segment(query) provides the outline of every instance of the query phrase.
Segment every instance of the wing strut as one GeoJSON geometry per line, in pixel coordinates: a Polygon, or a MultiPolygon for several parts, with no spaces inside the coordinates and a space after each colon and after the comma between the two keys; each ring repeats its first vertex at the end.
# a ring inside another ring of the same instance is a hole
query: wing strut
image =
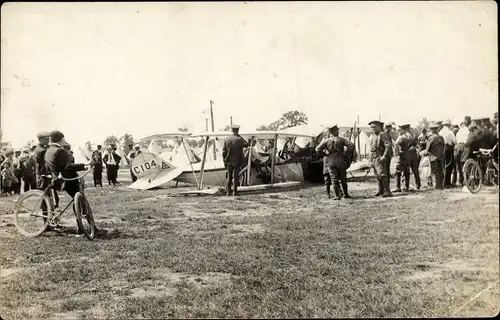
{"type": "Polygon", "coordinates": [[[277,148],[277,140],[278,136],[277,133],[274,137],[274,143],[272,155],[271,174],[271,185],[275,184],[274,183],[275,167],[277,148]]]}
{"type": "Polygon", "coordinates": [[[250,186],[251,184],[251,178],[250,180],[251,172],[251,167],[252,149],[253,149],[252,146],[253,137],[252,136],[249,140],[249,150],[247,168],[247,185],[250,186]]]}
{"type": "Polygon", "coordinates": [[[197,185],[198,189],[201,189],[200,184],[198,181],[198,179],[193,167],[187,148],[185,144],[185,140],[183,138],[181,139],[183,147],[190,165],[190,167],[197,185]]]}
{"type": "Polygon", "coordinates": [[[203,156],[200,173],[200,179],[199,190],[201,190],[203,186],[204,169],[205,167],[206,159],[208,148],[209,136],[207,136],[205,140],[205,143],[203,156]]]}

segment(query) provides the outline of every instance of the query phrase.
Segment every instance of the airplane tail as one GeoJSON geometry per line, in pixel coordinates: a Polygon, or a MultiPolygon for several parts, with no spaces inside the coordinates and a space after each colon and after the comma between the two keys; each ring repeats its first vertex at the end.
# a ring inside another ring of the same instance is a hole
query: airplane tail
{"type": "Polygon", "coordinates": [[[178,177],[184,170],[175,166],[167,161],[151,153],[141,153],[135,157],[132,162],[131,169],[134,174],[137,178],[137,181],[131,184],[128,188],[143,190],[151,189],[165,184],[178,177]]]}

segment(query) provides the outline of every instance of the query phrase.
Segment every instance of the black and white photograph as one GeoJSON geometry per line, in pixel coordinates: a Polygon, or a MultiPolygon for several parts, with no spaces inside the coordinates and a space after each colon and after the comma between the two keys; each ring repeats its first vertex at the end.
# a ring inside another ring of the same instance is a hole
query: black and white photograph
{"type": "Polygon", "coordinates": [[[498,7],[496,1],[310,1],[154,2],[6,2],[1,5],[0,204],[0,319],[53,320],[83,319],[154,319],[461,318],[498,316],[500,305],[499,159],[498,144],[498,7]]]}

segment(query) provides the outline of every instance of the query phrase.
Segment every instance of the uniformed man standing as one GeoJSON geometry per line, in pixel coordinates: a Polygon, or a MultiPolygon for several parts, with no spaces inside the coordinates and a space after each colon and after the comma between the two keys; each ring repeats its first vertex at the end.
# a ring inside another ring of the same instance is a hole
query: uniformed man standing
{"type": "Polygon", "coordinates": [[[389,167],[386,163],[391,161],[392,147],[391,139],[386,132],[382,132],[383,123],[379,121],[371,121],[369,124],[373,131],[373,133],[369,138],[371,154],[370,157],[371,163],[378,181],[378,190],[375,196],[390,197],[392,196],[389,186],[389,175],[390,177],[389,167]]]}
{"type": "Polygon", "coordinates": [[[444,178],[443,165],[444,139],[443,137],[438,134],[439,126],[437,123],[434,123],[429,126],[432,132],[427,141],[426,149],[423,151],[424,155],[429,155],[430,160],[431,164],[431,170],[435,177],[436,183],[436,189],[443,189],[443,182],[444,178]]]}
{"type": "Polygon", "coordinates": [[[421,182],[419,168],[419,163],[420,159],[417,151],[419,147],[418,143],[418,139],[416,135],[411,132],[410,124],[406,124],[401,126],[408,140],[408,166],[414,176],[415,184],[418,191],[421,187],[421,182]]]}
{"type": "Polygon", "coordinates": [[[325,153],[326,163],[324,162],[324,167],[326,165],[329,176],[325,176],[325,183],[328,197],[330,198],[330,185],[333,181],[335,196],[334,200],[341,200],[341,192],[340,188],[342,185],[342,191],[344,198],[352,198],[348,193],[348,189],[346,173],[346,161],[351,157],[354,150],[354,144],[342,137],[339,137],[339,130],[336,124],[328,130],[331,136],[324,140],[316,147],[315,151],[321,153],[325,153]]]}
{"type": "Polygon", "coordinates": [[[239,184],[239,174],[241,167],[244,162],[244,148],[248,147],[248,143],[239,135],[239,130],[240,126],[236,125],[232,125],[231,128],[233,134],[225,139],[223,148],[222,153],[223,160],[228,173],[227,184],[227,196],[231,195],[231,185],[234,184],[234,189],[232,193],[233,196],[237,195],[237,188],[239,184]]]}
{"type": "Polygon", "coordinates": [[[402,126],[399,126],[400,133],[395,143],[397,151],[399,155],[396,167],[396,189],[392,192],[401,192],[401,178],[404,174],[405,182],[405,191],[408,192],[409,190],[409,181],[410,177],[409,166],[409,158],[408,160],[409,152],[409,140],[406,134],[402,128],[402,126]]]}
{"type": "Polygon", "coordinates": [[[385,124],[385,132],[388,138],[391,145],[389,149],[388,158],[389,160],[384,162],[386,167],[385,170],[387,171],[388,175],[388,186],[386,187],[390,188],[391,170],[390,171],[392,157],[394,156],[394,150],[393,137],[392,139],[393,134],[393,130],[395,126],[396,125],[392,122],[388,122],[390,123],[385,124]]]}
{"type": "Polygon", "coordinates": [[[44,157],[47,150],[49,146],[50,133],[46,131],[40,131],[37,135],[39,142],[34,151],[34,153],[36,164],[37,188],[43,190],[48,186],[49,182],[48,180],[42,177],[42,175],[47,175],[46,171],[44,157]]]}

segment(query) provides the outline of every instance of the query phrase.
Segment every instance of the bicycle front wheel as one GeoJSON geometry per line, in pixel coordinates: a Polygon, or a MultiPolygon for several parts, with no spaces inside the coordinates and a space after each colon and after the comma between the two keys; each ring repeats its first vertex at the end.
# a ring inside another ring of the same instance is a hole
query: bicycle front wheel
{"type": "Polygon", "coordinates": [[[19,233],[25,236],[30,237],[38,236],[46,230],[53,212],[51,200],[42,190],[30,190],[22,195],[15,204],[14,216],[16,229],[17,229],[19,233]]]}
{"type": "Polygon", "coordinates": [[[85,235],[89,240],[93,240],[95,236],[95,225],[91,209],[89,204],[86,198],[81,192],[77,192],[74,198],[75,209],[75,213],[78,227],[85,235]]]}
{"type": "Polygon", "coordinates": [[[468,159],[465,163],[463,167],[465,184],[467,188],[470,192],[474,194],[480,191],[483,183],[483,174],[478,162],[473,159],[468,159]]]}

